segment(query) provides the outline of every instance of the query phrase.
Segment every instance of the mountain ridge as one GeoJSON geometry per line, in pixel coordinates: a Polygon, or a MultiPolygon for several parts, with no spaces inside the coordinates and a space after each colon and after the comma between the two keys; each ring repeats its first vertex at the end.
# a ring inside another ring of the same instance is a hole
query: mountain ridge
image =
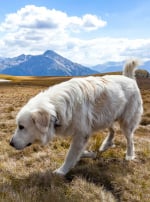
{"type": "MultiPolygon", "coordinates": [[[[99,64],[92,67],[87,67],[77,63],[73,62],[70,60],[66,58],[51,50],[46,50],[43,54],[39,55],[28,55],[22,54],[16,57],[10,58],[1,58],[0,56],[0,74],[6,74],[18,76],[83,76],[101,73],[113,72],[122,71],[125,61],[120,62],[116,62],[110,61],[106,63],[102,64],[99,64]]],[[[139,69],[143,69],[149,72],[150,72],[150,61],[148,61],[143,64],[139,66],[139,69]]]]}
{"type": "Polygon", "coordinates": [[[94,74],[99,73],[96,71],[84,66],[77,63],[75,63],[63,57],[51,50],[46,50],[43,54],[39,55],[33,55],[35,56],[29,55],[24,55],[24,54],[17,56],[19,57],[1,59],[0,62],[0,73],[3,74],[8,74],[18,76],[81,76],[94,74]]]}
{"type": "MultiPolygon", "coordinates": [[[[95,66],[91,67],[91,69],[98,71],[101,73],[113,72],[122,71],[125,63],[125,61],[121,61],[123,62],[108,62],[103,64],[99,64],[95,66]]],[[[150,61],[146,61],[146,62],[140,65],[139,65],[138,69],[143,69],[149,72],[150,72],[150,61]]]]}

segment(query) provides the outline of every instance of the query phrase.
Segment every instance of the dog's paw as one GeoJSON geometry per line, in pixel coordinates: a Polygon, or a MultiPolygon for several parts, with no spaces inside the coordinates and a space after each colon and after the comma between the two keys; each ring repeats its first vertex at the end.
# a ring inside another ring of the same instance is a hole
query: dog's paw
{"type": "Polygon", "coordinates": [[[62,177],[66,175],[66,173],[61,169],[59,168],[54,171],[52,172],[55,174],[59,176],[63,176],[62,177]]]}
{"type": "Polygon", "coordinates": [[[134,160],[135,159],[135,155],[131,156],[126,155],[125,159],[128,161],[134,160]]]}
{"type": "Polygon", "coordinates": [[[86,150],[82,153],[81,158],[90,158],[95,159],[97,155],[98,154],[92,151],[88,151],[86,150]]]}

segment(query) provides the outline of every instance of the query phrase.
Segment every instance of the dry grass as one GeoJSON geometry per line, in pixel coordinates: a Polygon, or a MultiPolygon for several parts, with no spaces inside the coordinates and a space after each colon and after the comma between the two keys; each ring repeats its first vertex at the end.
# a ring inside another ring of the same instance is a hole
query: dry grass
{"type": "MultiPolygon", "coordinates": [[[[11,83],[7,83],[7,85],[17,84],[20,85],[28,85],[35,86],[33,85],[40,86],[48,86],[56,84],[70,79],[71,77],[63,76],[65,77],[52,77],[46,76],[48,77],[44,76],[43,77],[29,76],[18,76],[2,75],[0,73],[0,78],[3,79],[11,80],[13,82],[11,83]]],[[[1,83],[1,85],[6,85],[6,83],[1,83]]]]}
{"type": "MultiPolygon", "coordinates": [[[[125,161],[124,159],[126,144],[125,140],[120,131],[118,125],[116,125],[116,147],[98,155],[95,160],[89,159],[83,159],[78,163],[76,167],[69,172],[65,179],[56,176],[52,174],[52,171],[60,166],[68,149],[70,141],[69,139],[56,139],[51,143],[44,147],[38,145],[34,145],[22,151],[17,151],[9,146],[9,141],[15,129],[15,117],[18,111],[28,100],[28,99],[44,89],[49,85],[69,79],[68,77],[60,78],[62,77],[40,78],[36,79],[36,77],[33,78],[33,84],[31,77],[20,81],[21,78],[17,77],[18,80],[14,80],[13,84],[0,84],[0,149],[0,202],[31,202],[69,201],[72,202],[92,201],[105,201],[110,202],[115,201],[124,202],[122,201],[133,202],[146,202],[150,201],[150,194],[149,192],[150,182],[149,178],[150,174],[150,136],[150,85],[144,85],[144,83],[140,84],[144,105],[144,114],[138,130],[136,131],[135,140],[136,151],[137,157],[135,161],[129,162],[125,161]],[[30,79],[30,83],[26,81],[30,79]]],[[[91,150],[97,150],[102,141],[107,134],[107,130],[96,134],[90,139],[88,148],[91,150]]]]}

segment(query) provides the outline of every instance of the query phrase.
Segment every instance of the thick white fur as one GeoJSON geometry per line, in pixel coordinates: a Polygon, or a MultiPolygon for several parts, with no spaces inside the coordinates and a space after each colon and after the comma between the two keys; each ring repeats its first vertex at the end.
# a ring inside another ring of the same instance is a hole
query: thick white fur
{"type": "Polygon", "coordinates": [[[112,146],[113,146],[113,141],[114,135],[113,124],[116,120],[119,122],[121,129],[127,140],[127,148],[126,159],[130,160],[134,159],[134,151],[133,134],[139,123],[143,111],[141,95],[134,77],[134,73],[135,69],[138,64],[136,60],[131,60],[125,64],[123,75],[96,77],[74,78],[66,82],[54,86],[45,91],[40,93],[31,99],[29,101],[20,111],[17,116],[17,121],[18,127],[10,143],[13,146],[17,149],[22,149],[30,143],[34,143],[36,141],[41,141],[44,145],[55,136],[59,135],[63,136],[70,135],[72,136],[72,143],[64,163],[60,168],[54,171],[59,174],[64,175],[73,167],[83,154],[89,156],[88,152],[84,152],[87,142],[92,133],[100,129],[109,128],[110,132],[100,147],[100,151],[103,151],[112,146]]]}

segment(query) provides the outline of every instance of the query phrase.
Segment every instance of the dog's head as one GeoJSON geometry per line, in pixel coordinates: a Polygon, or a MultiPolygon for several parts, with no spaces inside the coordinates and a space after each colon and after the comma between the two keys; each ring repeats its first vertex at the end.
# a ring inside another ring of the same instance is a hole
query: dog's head
{"type": "Polygon", "coordinates": [[[37,141],[41,142],[42,144],[46,144],[53,136],[55,131],[55,127],[58,123],[56,116],[52,115],[51,115],[46,111],[42,109],[38,109],[33,111],[23,109],[18,113],[17,120],[17,128],[9,144],[19,150],[31,145],[33,143],[37,141]]]}

